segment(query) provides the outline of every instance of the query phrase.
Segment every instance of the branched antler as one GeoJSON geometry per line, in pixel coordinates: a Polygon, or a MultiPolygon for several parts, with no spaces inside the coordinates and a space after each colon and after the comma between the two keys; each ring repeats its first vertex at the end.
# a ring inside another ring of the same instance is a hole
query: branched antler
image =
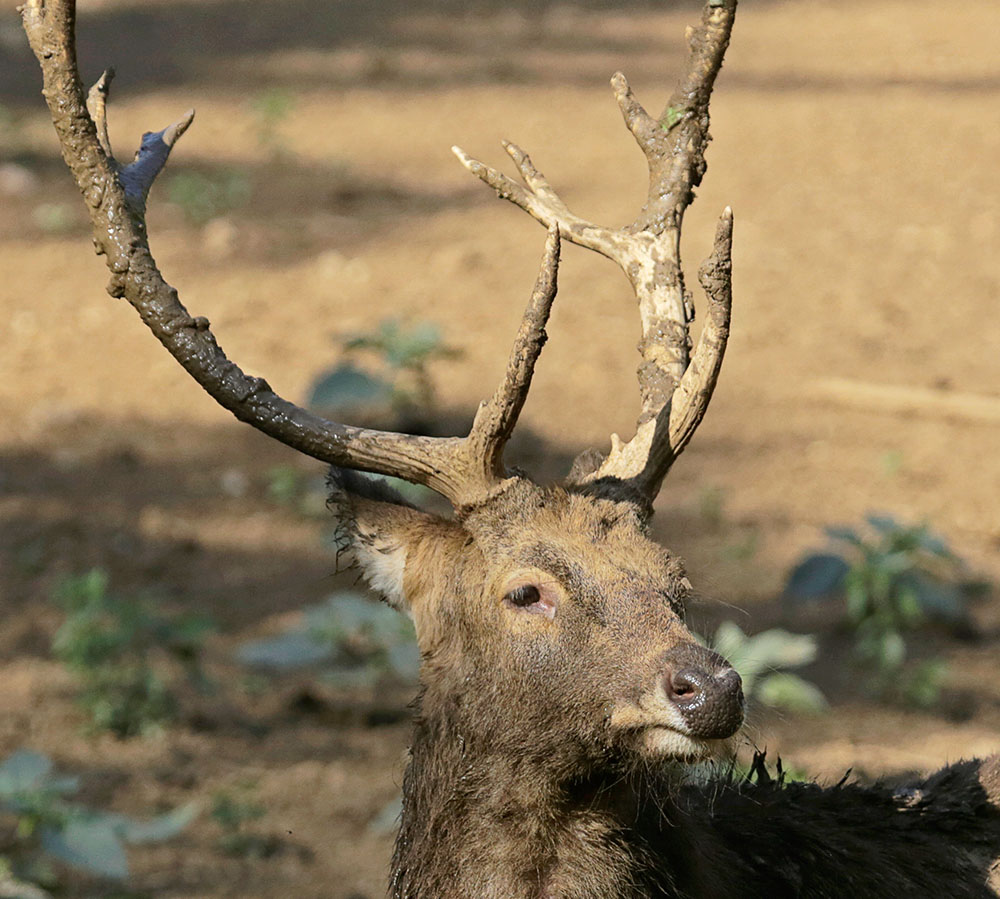
{"type": "Polygon", "coordinates": [[[727,207],[719,222],[713,252],[701,270],[701,281],[709,301],[708,315],[697,347],[692,356],[689,326],[695,316],[680,264],[680,235],[683,217],[705,172],[704,150],[709,138],[709,99],[729,41],[737,0],[708,0],[700,27],[689,32],[690,54],[688,70],[659,119],[652,118],[635,98],[623,74],[615,73],[611,83],[625,122],[648,161],[649,189],[646,203],[633,223],[617,230],[596,225],[572,213],[523,150],[508,141],[503,145],[517,167],[524,185],[453,147],[455,153],[467,169],[547,227],[556,227],[565,239],[596,251],[619,263],[629,279],[639,302],[642,336],[639,347],[643,359],[638,370],[641,406],[635,435],[626,444],[613,434],[610,454],[598,465],[575,464],[570,483],[642,499],[651,504],[667,471],[689,440],[705,412],[715,386],[727,342],[731,304],[731,261],[732,213],[727,207]]]}
{"type": "Polygon", "coordinates": [[[114,71],[108,69],[89,92],[89,111],[78,70],[74,42],[75,10],[74,0],[29,0],[21,9],[24,28],[43,72],[44,94],[52,116],[64,158],[84,196],[91,216],[97,252],[106,256],[112,275],[108,290],[113,296],[126,298],[165,347],[212,397],[242,421],[314,458],[343,467],[397,476],[431,487],[451,500],[459,509],[480,503],[504,487],[506,476],[501,454],[524,402],[537,356],[545,340],[544,327],[555,295],[559,248],[558,233],[549,234],[538,282],[516,340],[506,376],[493,398],[481,407],[469,438],[430,438],[359,428],[324,419],[278,396],[263,379],[249,376],[224,354],[204,317],[192,317],[159,271],[149,249],[144,216],[147,194],[175,144],[194,119],[193,110],[162,131],[145,134],[134,162],[122,167],[112,155],[105,107],[114,71]]]}
{"type": "Polygon", "coordinates": [[[638,298],[643,331],[639,377],[642,407],[635,436],[626,444],[612,434],[612,452],[595,467],[575,466],[571,484],[651,503],[667,470],[690,438],[708,404],[725,350],[730,316],[730,258],[732,217],[728,208],[719,223],[713,254],[700,271],[709,302],[707,321],[694,354],[690,355],[689,324],[693,315],[680,268],[679,241],[682,217],[705,170],[703,150],[708,139],[708,100],[728,42],[737,0],[708,0],[701,27],[692,33],[690,69],[659,120],[653,120],[636,100],[622,74],[611,79],[625,121],[647,158],[650,174],[649,196],[636,221],[622,230],[600,227],[572,214],[520,147],[504,143],[525,184],[521,185],[455,149],[466,168],[550,228],[540,274],[517,335],[504,380],[490,400],[482,404],[467,438],[430,438],[366,429],[329,421],[279,397],[264,380],[246,374],[222,352],[204,317],[192,317],[156,267],[146,237],[145,206],[150,189],[173,147],[195,118],[193,109],[164,130],[145,134],[133,162],[122,166],[112,155],[107,118],[107,101],[114,70],[108,69],[85,97],[78,71],[74,43],[75,7],[73,0],[30,0],[21,9],[25,30],[43,71],[44,89],[64,158],[84,196],[91,215],[97,252],[105,255],[112,274],[109,293],[128,299],[157,338],[212,397],[244,422],[313,457],[340,466],[402,477],[438,490],[460,509],[486,501],[510,482],[501,456],[527,395],[556,288],[560,235],[616,260],[630,278],[638,298]]]}

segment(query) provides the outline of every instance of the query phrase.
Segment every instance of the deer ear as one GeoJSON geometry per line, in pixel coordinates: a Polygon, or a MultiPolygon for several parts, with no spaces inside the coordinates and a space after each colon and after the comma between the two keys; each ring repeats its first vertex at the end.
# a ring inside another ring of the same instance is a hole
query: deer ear
{"type": "Polygon", "coordinates": [[[415,579],[407,577],[407,564],[413,561],[416,569],[416,557],[425,557],[443,537],[452,536],[458,525],[417,509],[379,478],[368,477],[351,471],[334,468],[328,480],[331,491],[329,503],[339,517],[338,549],[349,554],[372,590],[394,608],[412,615],[410,589],[415,579]]]}

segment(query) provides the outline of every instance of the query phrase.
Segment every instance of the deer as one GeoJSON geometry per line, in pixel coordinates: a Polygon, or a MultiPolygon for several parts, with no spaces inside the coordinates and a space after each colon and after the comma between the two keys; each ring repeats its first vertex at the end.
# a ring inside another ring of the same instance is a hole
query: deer
{"type": "Polygon", "coordinates": [[[746,712],[740,677],[727,661],[698,643],[684,624],[684,603],[693,590],[680,560],[649,537],[653,504],[664,478],[702,420],[718,378],[731,324],[733,212],[721,213],[710,255],[698,273],[708,310],[697,344],[690,339],[693,307],[682,272],[679,244],[683,217],[705,172],[710,97],[730,39],[737,0],[707,0],[699,26],[690,30],[688,67],[659,119],[645,111],[621,73],[611,81],[624,121],[649,162],[648,199],[631,225],[613,230],[574,215],[519,146],[504,144],[521,177],[519,182],[455,148],[464,167],[547,228],[544,254],[500,384],[479,407],[466,437],[428,437],[381,431],[329,421],[278,396],[262,378],[249,376],[223,353],[206,318],[190,314],[161,274],[150,252],[144,212],[152,183],[195,116],[193,110],[163,130],[145,134],[133,162],[123,165],[112,154],[107,120],[110,68],[85,95],[75,57],[75,4],[70,0],[29,0],[21,9],[24,28],[42,70],[45,95],[64,157],[90,211],[97,254],[107,257],[110,295],[127,299],[156,337],[205,391],[240,420],[330,467],[330,500],[343,545],[376,594],[413,619],[423,662],[388,892],[395,899],[596,899],[770,897],[1000,896],[1000,756],[957,762],[912,785],[791,783],[769,774],[762,754],[753,759],[753,777],[736,777],[730,761],[746,712]],[[504,463],[504,450],[527,396],[556,292],[561,240],[588,247],[619,264],[635,291],[641,322],[638,420],[630,440],[612,434],[609,452],[584,451],[560,483],[546,486],[504,463]],[[429,487],[452,503],[451,518],[420,510],[372,475],[390,475],[429,487]]]}

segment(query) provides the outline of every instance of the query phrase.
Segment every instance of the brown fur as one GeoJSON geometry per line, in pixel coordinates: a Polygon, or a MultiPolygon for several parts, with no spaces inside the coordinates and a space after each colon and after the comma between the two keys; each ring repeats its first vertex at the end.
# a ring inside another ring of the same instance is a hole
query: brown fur
{"type": "Polygon", "coordinates": [[[688,585],[679,561],[647,538],[645,517],[636,506],[514,480],[498,498],[452,522],[389,502],[365,487],[339,496],[340,510],[350,514],[352,540],[365,543],[366,576],[385,585],[388,574],[403,570],[399,591],[414,618],[423,659],[421,688],[390,890],[395,899],[637,899],[647,897],[989,896],[989,869],[1000,853],[1000,761],[956,765],[908,792],[853,786],[822,789],[814,785],[738,784],[725,776],[702,784],[687,783],[685,763],[695,757],[726,756],[728,742],[691,740],[664,728],[656,693],[665,655],[693,642],[681,616],[688,585]],[[513,608],[503,600],[510,584],[528,579],[543,585],[558,605],[551,620],[513,608]]]}

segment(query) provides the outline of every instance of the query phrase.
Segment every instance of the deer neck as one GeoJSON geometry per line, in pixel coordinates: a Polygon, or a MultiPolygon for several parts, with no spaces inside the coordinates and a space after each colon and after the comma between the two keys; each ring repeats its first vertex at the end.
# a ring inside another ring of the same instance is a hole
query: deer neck
{"type": "Polygon", "coordinates": [[[634,778],[624,780],[619,773],[580,778],[580,761],[539,746],[513,754],[509,744],[484,738],[481,720],[474,731],[454,708],[444,714],[418,718],[405,779],[402,820],[393,861],[390,895],[395,899],[472,899],[622,899],[651,895],[641,884],[641,864],[629,831],[636,821],[646,787],[634,778]]]}

